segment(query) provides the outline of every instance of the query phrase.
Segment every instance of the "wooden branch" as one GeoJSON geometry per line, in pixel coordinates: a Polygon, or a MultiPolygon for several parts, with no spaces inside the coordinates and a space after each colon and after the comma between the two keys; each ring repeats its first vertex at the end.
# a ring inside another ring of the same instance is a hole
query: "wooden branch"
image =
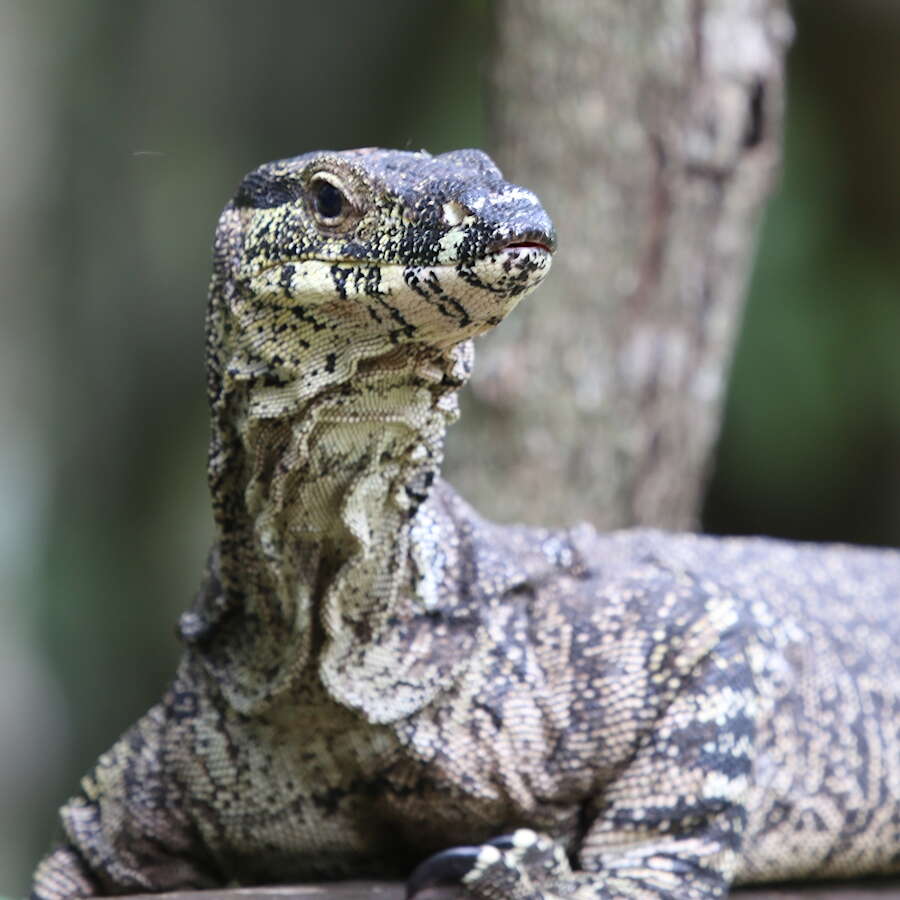
{"type": "MultiPolygon", "coordinates": [[[[182,892],[147,895],[130,895],[120,900],[404,900],[403,884],[395,883],[358,881],[291,887],[274,887],[182,892]]],[[[900,882],[892,881],[845,885],[830,883],[771,888],[747,888],[734,891],[730,896],[735,900],[900,900],[900,882]]],[[[456,889],[443,889],[420,894],[416,900],[461,900],[463,895],[456,889]]]]}

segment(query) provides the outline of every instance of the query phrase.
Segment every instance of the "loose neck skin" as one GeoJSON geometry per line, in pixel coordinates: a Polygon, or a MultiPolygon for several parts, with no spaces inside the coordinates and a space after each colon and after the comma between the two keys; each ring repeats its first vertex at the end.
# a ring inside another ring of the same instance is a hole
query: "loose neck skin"
{"type": "MultiPolygon", "coordinates": [[[[470,340],[444,350],[407,346],[356,361],[349,376],[332,379],[313,393],[297,380],[271,387],[258,380],[234,380],[219,405],[211,447],[211,481],[217,515],[218,549],[217,577],[226,607],[239,607],[259,622],[260,640],[272,648],[270,654],[254,651],[256,657],[273,659],[280,673],[266,684],[266,703],[291,686],[305,666],[312,663],[333,698],[365,711],[370,719],[388,719],[404,708],[394,693],[388,712],[376,690],[367,686],[368,650],[404,639],[404,621],[409,628],[438,604],[425,532],[417,515],[440,471],[446,427],[458,417],[457,393],[470,375],[473,352],[470,340]],[[369,646],[359,638],[363,633],[372,639],[369,646]]],[[[229,699],[239,709],[259,708],[256,701],[233,692],[229,699]]],[[[310,358],[301,365],[304,372],[314,371],[318,362],[310,358]]],[[[411,708],[420,704],[418,693],[406,702],[411,708]]],[[[377,683],[377,671],[368,680],[377,683]]]]}
{"type": "MultiPolygon", "coordinates": [[[[446,426],[458,416],[457,393],[468,375],[471,346],[467,343],[442,353],[409,347],[358,363],[352,376],[295,399],[287,412],[282,398],[298,391],[296,383],[279,387],[277,399],[269,387],[242,384],[235,392],[242,397],[235,423],[239,439],[228,465],[232,475],[226,479],[231,494],[221,508],[244,510],[240,527],[250,538],[251,568],[265,575],[265,581],[275,586],[276,608],[288,616],[302,593],[326,594],[336,571],[350,561],[371,560],[371,577],[397,563],[390,549],[408,541],[412,520],[440,471],[446,426]]],[[[228,544],[233,521],[223,517],[219,522],[221,542],[228,544]]],[[[249,560],[242,554],[236,578],[245,586],[249,560]]]]}

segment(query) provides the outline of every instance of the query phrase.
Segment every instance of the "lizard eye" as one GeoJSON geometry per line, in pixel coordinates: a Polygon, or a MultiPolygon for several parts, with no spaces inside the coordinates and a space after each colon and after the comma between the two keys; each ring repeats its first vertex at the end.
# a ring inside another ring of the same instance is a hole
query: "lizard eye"
{"type": "Polygon", "coordinates": [[[334,226],[341,224],[346,218],[349,211],[350,205],[345,195],[338,186],[321,176],[315,176],[310,183],[310,189],[313,211],[323,225],[334,226]]]}

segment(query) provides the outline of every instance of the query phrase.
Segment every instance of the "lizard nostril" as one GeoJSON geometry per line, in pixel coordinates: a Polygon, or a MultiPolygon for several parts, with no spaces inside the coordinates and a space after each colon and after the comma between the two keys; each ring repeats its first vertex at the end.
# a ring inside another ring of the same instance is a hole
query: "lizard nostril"
{"type": "Polygon", "coordinates": [[[452,200],[444,203],[442,208],[444,223],[451,227],[459,224],[471,213],[468,209],[457,201],[452,200]]]}

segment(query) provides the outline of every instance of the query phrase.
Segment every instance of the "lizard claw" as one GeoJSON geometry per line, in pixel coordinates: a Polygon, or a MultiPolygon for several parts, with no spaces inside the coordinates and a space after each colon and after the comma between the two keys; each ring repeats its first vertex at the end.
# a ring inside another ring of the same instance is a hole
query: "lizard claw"
{"type": "Polygon", "coordinates": [[[503,862],[505,853],[512,850],[513,856],[524,858],[533,855],[542,857],[555,848],[550,842],[528,829],[521,829],[514,833],[497,836],[478,846],[464,846],[454,847],[434,854],[421,863],[408,878],[406,886],[406,899],[411,900],[419,893],[430,888],[464,884],[466,877],[474,875],[476,870],[485,870],[509,864],[503,862]]]}
{"type": "Polygon", "coordinates": [[[512,850],[516,846],[515,839],[515,834],[511,833],[509,834],[500,835],[489,840],[486,843],[497,848],[502,851],[512,850]]]}
{"type": "Polygon", "coordinates": [[[411,900],[419,893],[429,888],[448,885],[460,884],[462,879],[474,866],[483,848],[476,846],[458,846],[433,854],[416,867],[407,880],[406,885],[406,899],[411,900]]]}

